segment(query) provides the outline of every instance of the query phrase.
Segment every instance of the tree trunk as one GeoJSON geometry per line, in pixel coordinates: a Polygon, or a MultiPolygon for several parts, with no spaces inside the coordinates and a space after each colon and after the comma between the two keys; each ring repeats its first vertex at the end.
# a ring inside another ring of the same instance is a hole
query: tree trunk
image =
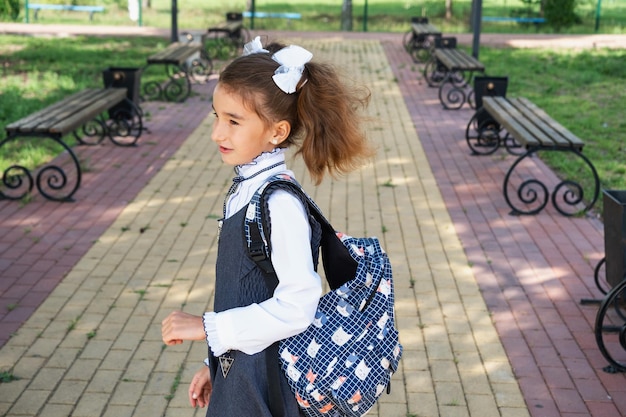
{"type": "Polygon", "coordinates": [[[341,16],[341,31],[352,31],[353,27],[352,26],[352,0],[343,0],[341,16]]]}
{"type": "Polygon", "coordinates": [[[445,0],[445,18],[446,20],[450,20],[452,17],[453,4],[453,0],[445,0]]]}

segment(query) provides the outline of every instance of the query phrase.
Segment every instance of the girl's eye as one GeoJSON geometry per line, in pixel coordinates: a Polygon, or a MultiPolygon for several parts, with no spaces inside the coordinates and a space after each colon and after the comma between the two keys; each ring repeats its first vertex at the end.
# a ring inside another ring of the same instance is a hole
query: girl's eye
{"type": "Polygon", "coordinates": [[[216,112],[214,110],[213,115],[213,116],[217,118],[218,116],[216,112]]]}
{"type": "Polygon", "coordinates": [[[230,122],[231,125],[238,125],[240,124],[236,121],[231,119],[230,122]]]}

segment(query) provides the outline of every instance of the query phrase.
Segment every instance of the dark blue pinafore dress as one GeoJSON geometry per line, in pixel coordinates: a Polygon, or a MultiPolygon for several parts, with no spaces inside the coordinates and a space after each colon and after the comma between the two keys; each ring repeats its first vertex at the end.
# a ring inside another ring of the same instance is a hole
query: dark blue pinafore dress
{"type": "MultiPolygon", "coordinates": [[[[276,378],[280,381],[279,395],[284,413],[282,417],[301,417],[296,400],[280,367],[276,343],[265,350],[251,356],[239,351],[231,351],[230,355],[234,360],[226,378],[223,377],[218,360],[209,350],[210,372],[213,388],[207,412],[207,417],[273,417],[269,406],[270,390],[269,383],[276,384],[276,378]],[[278,372],[268,378],[268,362],[278,368],[278,372]]],[[[271,297],[278,282],[275,275],[266,275],[247,255],[246,241],[243,235],[243,228],[246,206],[233,216],[223,221],[219,239],[216,272],[214,311],[219,312],[229,309],[261,302],[271,297]]]]}

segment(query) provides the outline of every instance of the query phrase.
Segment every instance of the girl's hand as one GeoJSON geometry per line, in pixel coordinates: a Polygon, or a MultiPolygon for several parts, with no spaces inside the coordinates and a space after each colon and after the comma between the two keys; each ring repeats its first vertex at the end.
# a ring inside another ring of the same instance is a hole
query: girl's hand
{"type": "Polygon", "coordinates": [[[175,345],[180,344],[185,340],[205,340],[204,323],[203,325],[202,317],[193,315],[179,311],[174,311],[167,316],[162,322],[162,339],[166,345],[175,345]]]}
{"type": "Polygon", "coordinates": [[[188,391],[190,403],[192,407],[199,407],[203,408],[209,404],[211,392],[212,392],[212,384],[210,378],[208,367],[204,366],[197,371],[192,380],[188,391]]]}

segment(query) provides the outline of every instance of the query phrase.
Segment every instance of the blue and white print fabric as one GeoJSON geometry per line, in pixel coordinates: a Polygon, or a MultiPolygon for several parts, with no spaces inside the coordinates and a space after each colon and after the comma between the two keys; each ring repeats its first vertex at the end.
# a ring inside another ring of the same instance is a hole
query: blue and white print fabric
{"type": "MultiPolygon", "coordinates": [[[[391,265],[377,238],[356,238],[340,233],[336,233],[358,265],[355,276],[340,287],[324,295],[320,300],[314,322],[303,332],[280,342],[279,352],[282,368],[302,410],[308,417],[361,417],[369,411],[383,392],[388,389],[392,375],[397,369],[403,351],[394,324],[394,294],[391,265]]],[[[247,212],[252,216],[261,214],[258,206],[247,212]]],[[[257,224],[262,224],[259,216],[257,224]]],[[[262,186],[260,192],[266,187],[262,186]]]]}
{"type": "Polygon", "coordinates": [[[389,384],[393,373],[397,370],[402,351],[397,331],[394,327],[392,270],[387,257],[376,238],[355,238],[340,234],[341,241],[349,248],[352,255],[359,263],[355,278],[336,290],[326,294],[321,298],[314,323],[302,333],[282,341],[279,348],[282,366],[300,406],[307,415],[312,417],[339,416],[362,416],[370,410],[389,384]],[[373,290],[375,294],[368,305],[362,309],[373,290]]]}

